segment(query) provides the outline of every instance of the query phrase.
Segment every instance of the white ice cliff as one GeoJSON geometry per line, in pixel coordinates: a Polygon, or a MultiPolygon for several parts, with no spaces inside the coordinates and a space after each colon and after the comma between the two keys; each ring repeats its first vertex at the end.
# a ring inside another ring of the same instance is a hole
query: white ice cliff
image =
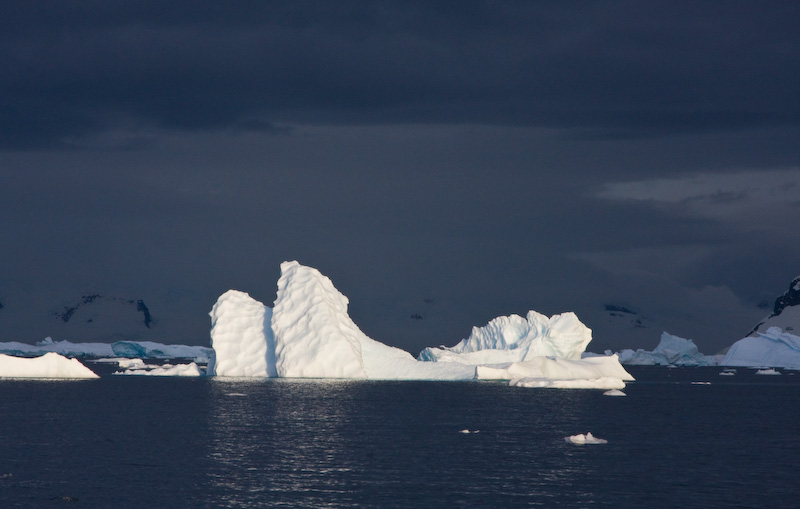
{"type": "Polygon", "coordinates": [[[208,375],[240,377],[257,377],[276,376],[274,341],[270,324],[272,310],[243,292],[235,290],[230,290],[220,296],[210,313],[212,324],[211,333],[211,345],[215,353],[209,362],[207,370],[208,375]]]}
{"type": "Polygon", "coordinates": [[[663,332],[659,343],[653,351],[625,349],[618,353],[620,362],[627,365],[654,365],[665,366],[669,365],[680,366],[713,366],[718,364],[718,358],[701,354],[692,340],[686,339],[663,332]]]}
{"type": "Polygon", "coordinates": [[[34,358],[23,358],[0,354],[0,378],[99,378],[95,373],[75,359],[70,359],[53,352],[34,358]]]}
{"type": "Polygon", "coordinates": [[[367,378],[361,346],[366,337],[353,322],[347,313],[348,299],[335,289],[331,281],[313,268],[302,266],[296,262],[284,262],[281,266],[281,271],[271,324],[275,337],[277,374],[282,377],[343,378],[367,378]]]}
{"type": "Polygon", "coordinates": [[[281,263],[281,274],[273,310],[242,292],[231,290],[221,296],[210,313],[212,321],[211,341],[216,357],[209,363],[208,374],[220,376],[371,379],[470,380],[481,378],[562,380],[565,386],[609,388],[624,388],[623,380],[632,380],[614,356],[580,359],[591,338],[591,332],[571,312],[549,318],[531,311],[527,319],[517,316],[497,318],[484,328],[474,328],[471,337],[452,348],[428,349],[416,360],[409,353],[368,338],[347,314],[348,299],[335,288],[330,280],[315,269],[293,261],[281,263]],[[478,368],[492,363],[490,375],[478,376],[478,368]]]}
{"type": "Polygon", "coordinates": [[[744,366],[757,367],[764,366],[800,369],[800,336],[785,332],[777,327],[771,327],[764,333],[760,333],[755,337],[747,337],[738,341],[731,346],[721,364],[725,366],[744,366]]]}

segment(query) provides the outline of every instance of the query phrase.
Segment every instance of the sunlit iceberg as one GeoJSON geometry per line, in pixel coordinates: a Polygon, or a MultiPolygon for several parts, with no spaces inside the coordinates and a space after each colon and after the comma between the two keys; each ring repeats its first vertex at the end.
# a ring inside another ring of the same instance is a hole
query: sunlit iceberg
{"type": "Polygon", "coordinates": [[[272,377],[277,376],[275,369],[275,349],[271,326],[272,309],[251,297],[246,293],[235,290],[229,290],[219,297],[210,314],[212,323],[210,335],[213,353],[206,372],[210,376],[251,377],[272,377]]]}
{"type": "Polygon", "coordinates": [[[592,339],[591,330],[578,320],[574,313],[564,313],[549,318],[534,311],[529,311],[526,318],[516,315],[498,317],[483,327],[474,327],[469,337],[452,347],[426,348],[419,355],[419,360],[476,365],[476,378],[486,380],[509,380],[511,386],[524,387],[620,389],[625,387],[625,382],[634,379],[620,364],[616,355],[598,356],[584,356],[586,347],[592,339]]]}
{"type": "MultiPolygon", "coordinates": [[[[622,367],[615,356],[580,359],[591,338],[591,332],[571,312],[549,318],[532,311],[524,318],[517,316],[499,317],[483,328],[474,328],[471,336],[452,348],[426,349],[417,360],[404,350],[386,345],[367,337],[347,314],[348,299],[337,290],[329,279],[315,269],[293,261],[282,263],[276,299],[272,309],[242,292],[231,290],[221,295],[210,314],[212,322],[211,343],[215,353],[206,373],[216,376],[314,378],[439,380],[470,380],[486,378],[512,380],[532,377],[563,381],[548,386],[608,388],[624,388],[623,380],[633,379],[622,367]],[[478,370],[486,367],[487,371],[487,376],[478,376],[478,370]]],[[[531,382],[515,382],[521,386],[531,382]]]]}
{"type": "Polygon", "coordinates": [[[473,327],[471,335],[453,347],[425,348],[419,355],[419,360],[445,362],[455,362],[475,365],[479,364],[527,361],[536,357],[549,356],[566,359],[580,359],[592,337],[591,330],[578,320],[577,316],[570,312],[553,316],[549,318],[535,311],[529,311],[526,318],[517,315],[503,316],[494,319],[483,327],[473,327]]]}
{"type": "Polygon", "coordinates": [[[475,378],[475,368],[471,366],[419,362],[403,350],[383,344],[368,337],[356,326],[347,313],[348,300],[335,288],[330,280],[315,269],[295,262],[283,262],[274,308],[269,308],[243,292],[229,291],[220,297],[211,312],[212,323],[211,340],[215,358],[209,364],[208,374],[217,376],[318,378],[471,380],[475,378]]]}
{"type": "Polygon", "coordinates": [[[0,354],[0,378],[68,378],[72,379],[89,378],[99,378],[95,373],[75,359],[69,359],[52,351],[39,357],[29,358],[16,357],[3,354],[0,354]]]}
{"type": "Polygon", "coordinates": [[[642,349],[635,350],[627,349],[618,352],[620,362],[627,365],[690,366],[714,366],[718,364],[718,358],[701,354],[692,340],[682,338],[663,332],[659,343],[653,351],[646,351],[642,349]]]}
{"type": "Polygon", "coordinates": [[[721,364],[725,366],[778,367],[800,369],[800,336],[785,332],[777,327],[771,327],[764,333],[759,333],[754,337],[747,337],[738,341],[731,346],[721,364]]]}

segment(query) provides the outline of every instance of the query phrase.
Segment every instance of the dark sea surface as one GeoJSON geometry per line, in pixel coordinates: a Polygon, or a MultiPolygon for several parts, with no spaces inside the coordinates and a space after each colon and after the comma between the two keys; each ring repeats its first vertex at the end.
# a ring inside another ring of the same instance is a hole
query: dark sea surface
{"type": "Polygon", "coordinates": [[[626,388],[627,397],[604,397],[603,391],[513,388],[501,383],[461,382],[391,382],[250,380],[116,376],[104,373],[100,379],[79,381],[0,380],[0,507],[68,507],[72,508],[339,507],[796,507],[800,506],[800,375],[786,370],[782,376],[756,376],[752,370],[739,369],[733,377],[719,376],[720,368],[628,368],[638,379],[626,388]],[[607,440],[608,444],[576,446],[565,442],[565,436],[588,432],[607,440]],[[479,433],[458,433],[465,428],[479,433]]]}

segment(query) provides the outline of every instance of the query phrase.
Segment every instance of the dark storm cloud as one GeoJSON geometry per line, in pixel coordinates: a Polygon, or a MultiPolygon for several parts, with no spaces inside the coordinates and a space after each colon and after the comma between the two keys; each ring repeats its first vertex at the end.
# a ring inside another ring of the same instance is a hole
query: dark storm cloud
{"type": "Polygon", "coordinates": [[[775,126],[797,126],[800,121],[797,23],[800,11],[794,2],[535,2],[35,2],[5,2],[0,19],[1,110],[0,143],[7,149],[73,145],[108,130],[138,131],[155,128],[179,130],[264,129],[282,132],[287,124],[393,123],[397,122],[488,123],[569,128],[581,135],[608,137],[775,126]]]}
{"type": "MultiPolygon", "coordinates": [[[[653,347],[661,330],[630,331],[605,322],[605,303],[635,308],[666,327],[679,326],[722,347],[748,331],[764,312],[754,306],[796,275],[796,199],[790,186],[800,182],[797,6],[792,2],[154,2],[10,2],[0,5],[0,236],[7,241],[0,253],[0,289],[5,295],[57,293],[71,301],[83,288],[146,297],[168,342],[207,343],[207,308],[228,288],[239,288],[268,303],[274,299],[279,262],[290,258],[321,269],[351,301],[354,320],[374,337],[411,349],[456,340],[495,316],[534,309],[549,314],[574,309],[606,344],[653,347]]],[[[3,331],[33,339],[50,333],[33,312],[12,313],[8,298],[3,331]]]]}

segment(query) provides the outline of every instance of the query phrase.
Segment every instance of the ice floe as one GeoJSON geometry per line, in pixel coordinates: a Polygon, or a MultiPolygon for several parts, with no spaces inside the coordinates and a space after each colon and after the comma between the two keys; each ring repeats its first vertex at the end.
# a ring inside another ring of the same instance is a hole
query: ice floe
{"type": "MultiPolygon", "coordinates": [[[[179,364],[175,365],[171,364],[155,365],[133,363],[123,371],[113,373],[116,375],[131,375],[154,376],[181,376],[198,377],[204,374],[196,363],[192,362],[187,364],[179,364]]],[[[122,362],[119,367],[124,367],[122,362]]]]}
{"type": "Polygon", "coordinates": [[[98,378],[95,373],[75,359],[69,359],[54,352],[49,352],[39,357],[29,358],[18,357],[0,354],[0,378],[63,378],[67,379],[98,378]]]}
{"type": "Polygon", "coordinates": [[[597,444],[605,444],[609,442],[604,439],[598,438],[593,436],[591,432],[587,432],[586,434],[579,434],[567,437],[565,437],[565,441],[576,445],[597,444]]]}

